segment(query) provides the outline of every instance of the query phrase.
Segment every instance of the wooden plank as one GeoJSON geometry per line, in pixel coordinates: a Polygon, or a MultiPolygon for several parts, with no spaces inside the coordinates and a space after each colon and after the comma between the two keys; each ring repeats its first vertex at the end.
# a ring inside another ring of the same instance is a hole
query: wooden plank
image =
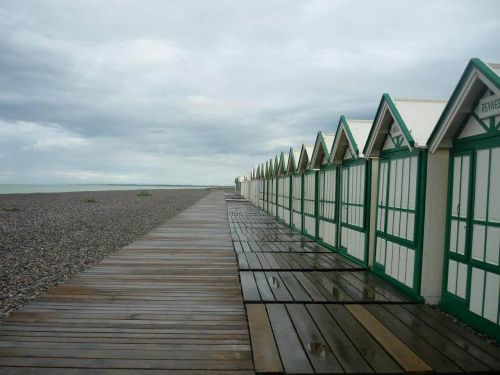
{"type": "Polygon", "coordinates": [[[253,272],[248,271],[244,272],[240,272],[241,283],[242,287],[243,297],[246,301],[259,301],[261,300],[260,296],[255,279],[254,278],[253,272]]]}
{"type": "Polygon", "coordinates": [[[421,358],[393,334],[378,320],[372,315],[361,305],[346,305],[347,309],[379,343],[400,365],[406,372],[423,373],[432,372],[432,368],[421,358]]]}
{"type": "MultiPolygon", "coordinates": [[[[500,348],[492,345],[484,341],[484,339],[474,334],[466,328],[456,323],[451,319],[438,311],[427,305],[405,305],[404,308],[405,308],[425,321],[433,326],[447,336],[453,339],[457,345],[461,345],[465,349],[475,347],[481,351],[489,355],[489,361],[495,360],[500,361],[500,348]]],[[[476,357],[480,358],[483,362],[488,359],[482,357],[482,354],[478,353],[476,357]]],[[[500,368],[500,366],[495,364],[499,362],[492,362],[492,368],[500,368]]]]}
{"type": "Polygon", "coordinates": [[[307,302],[311,301],[311,298],[298,281],[294,276],[292,272],[279,272],[278,274],[285,284],[293,298],[297,302],[307,302]]]}
{"type": "Polygon", "coordinates": [[[452,362],[446,357],[420,337],[417,332],[410,329],[399,320],[380,305],[367,305],[366,309],[381,322],[395,335],[402,341],[421,358],[425,358],[426,362],[437,372],[461,372],[461,369],[452,362]]]}
{"type": "Polygon", "coordinates": [[[372,336],[347,310],[345,305],[326,305],[327,310],[346,334],[351,342],[358,350],[365,360],[375,372],[386,373],[401,373],[403,370],[397,363],[372,336]]]}
{"type": "Polygon", "coordinates": [[[297,279],[300,284],[306,291],[314,302],[324,302],[328,300],[324,297],[324,296],[310,280],[301,272],[293,272],[294,277],[297,279]]]}
{"type": "Polygon", "coordinates": [[[237,253],[239,268],[244,270],[247,269],[248,269],[248,262],[246,258],[246,254],[241,252],[242,253],[237,253]]]}
{"type": "Polygon", "coordinates": [[[278,304],[267,304],[266,307],[273,332],[282,361],[283,367],[287,374],[313,374],[314,371],[303,348],[284,305],[278,304]]]}
{"type": "Polygon", "coordinates": [[[431,328],[426,322],[419,319],[400,306],[396,305],[388,305],[386,309],[406,325],[419,336],[421,340],[424,340],[435,347],[437,349],[463,370],[467,372],[481,372],[490,370],[490,368],[485,365],[470,354],[469,355],[468,350],[464,350],[460,348],[452,341],[445,336],[431,328]]]}
{"type": "Polygon", "coordinates": [[[275,301],[274,295],[269,286],[268,282],[264,273],[260,272],[255,272],[254,275],[260,295],[263,302],[271,302],[275,301]]]}
{"type": "Polygon", "coordinates": [[[371,368],[354,345],[352,343],[339,325],[328,312],[325,306],[317,304],[315,305],[306,305],[307,309],[314,321],[321,331],[323,336],[345,372],[348,373],[369,373],[373,372],[371,368]]]}
{"type": "Polygon", "coordinates": [[[306,348],[306,353],[316,373],[339,373],[344,371],[333,353],[331,348],[322,336],[304,305],[293,305],[287,304],[286,308],[291,318],[303,347],[306,348]]]}
{"type": "Polygon", "coordinates": [[[274,295],[276,301],[285,302],[289,302],[293,301],[293,297],[289,292],[285,284],[277,272],[265,272],[265,276],[272,291],[274,295]]]}
{"type": "Polygon", "coordinates": [[[254,363],[256,372],[261,373],[279,373],[283,372],[281,361],[268,318],[265,306],[256,304],[247,304],[248,323],[250,331],[250,335],[252,343],[254,363]]]}

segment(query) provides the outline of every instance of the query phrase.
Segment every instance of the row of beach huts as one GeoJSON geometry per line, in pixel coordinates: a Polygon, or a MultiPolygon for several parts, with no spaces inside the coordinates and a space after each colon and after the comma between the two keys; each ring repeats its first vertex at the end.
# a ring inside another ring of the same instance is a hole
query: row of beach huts
{"type": "Polygon", "coordinates": [[[236,191],[253,203],[304,235],[364,266],[415,299],[433,304],[439,303],[441,308],[490,336],[500,341],[500,64],[488,64],[478,59],[471,59],[449,100],[397,99],[388,94],[383,95],[373,121],[356,120],[341,115],[335,132],[318,132],[315,144],[304,144],[299,148],[292,148],[257,166],[236,180],[236,191]]]}

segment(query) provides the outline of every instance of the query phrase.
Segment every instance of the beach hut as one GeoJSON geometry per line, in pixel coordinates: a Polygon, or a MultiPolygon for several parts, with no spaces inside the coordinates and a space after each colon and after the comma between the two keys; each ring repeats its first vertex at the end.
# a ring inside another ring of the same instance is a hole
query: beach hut
{"type": "Polygon", "coordinates": [[[337,226],[336,210],[337,172],[335,167],[329,163],[329,158],[335,137],[334,133],[328,133],[318,132],[312,155],[312,159],[311,164],[313,169],[318,170],[318,186],[317,190],[318,196],[317,217],[317,240],[331,249],[335,249],[336,245],[336,224],[337,226]]]}
{"type": "Polygon", "coordinates": [[[269,180],[270,168],[269,161],[266,161],[265,166],[265,172],[264,183],[265,187],[264,202],[264,206],[263,208],[267,213],[268,209],[269,200],[270,192],[269,194],[270,186],[269,180]]]}
{"type": "Polygon", "coordinates": [[[291,200],[291,227],[301,232],[302,230],[302,175],[297,172],[298,161],[300,157],[300,150],[294,150],[292,146],[289,153],[287,173],[290,175],[292,183],[291,200]]]}
{"type": "Polygon", "coordinates": [[[246,172],[242,177],[240,192],[240,195],[245,198],[247,197],[248,190],[248,186],[247,175],[246,172]]]}
{"type": "Polygon", "coordinates": [[[499,307],[500,285],[500,79],[500,64],[487,64],[478,59],[472,59],[467,66],[428,142],[429,155],[436,155],[449,164],[448,182],[443,175],[441,181],[447,187],[439,198],[447,203],[445,225],[438,229],[446,234],[444,244],[444,266],[441,301],[442,308],[500,341],[500,314],[499,307]]]}
{"type": "Polygon", "coordinates": [[[275,204],[275,197],[276,193],[274,183],[275,185],[274,172],[274,159],[270,159],[268,162],[267,184],[268,190],[266,211],[271,214],[273,213],[273,207],[275,204]]]}
{"type": "Polygon", "coordinates": [[[277,207],[278,185],[278,173],[279,157],[277,154],[274,159],[273,166],[272,187],[271,192],[272,190],[272,198],[271,200],[272,204],[270,212],[273,216],[277,216],[277,207]]]}
{"type": "Polygon", "coordinates": [[[239,176],[235,178],[235,192],[236,194],[241,195],[241,184],[243,181],[243,176],[239,176]]]}
{"type": "Polygon", "coordinates": [[[373,121],[347,119],[341,116],[331,154],[327,165],[338,166],[340,179],[338,200],[339,204],[338,226],[339,234],[337,247],[339,252],[349,258],[363,265],[368,266],[368,233],[370,220],[371,164],[363,155],[363,150],[373,121]]]}
{"type": "Polygon", "coordinates": [[[280,155],[280,161],[277,168],[278,174],[278,188],[277,215],[278,219],[285,222],[286,224],[290,224],[290,199],[291,177],[287,174],[288,160],[289,155],[282,152],[280,155]]]}
{"type": "Polygon", "coordinates": [[[311,166],[311,159],[314,146],[312,145],[303,145],[301,151],[297,167],[298,175],[302,175],[302,233],[305,235],[314,239],[316,238],[316,196],[317,198],[316,189],[316,171],[311,166]]]}
{"type": "Polygon", "coordinates": [[[259,202],[258,206],[262,209],[264,209],[266,200],[266,181],[265,177],[266,173],[266,165],[263,163],[261,163],[259,171],[259,202]]]}
{"type": "Polygon", "coordinates": [[[376,221],[374,241],[375,253],[372,270],[379,275],[414,298],[419,299],[427,295],[427,290],[421,290],[422,270],[429,274],[436,272],[432,256],[423,258],[423,245],[427,160],[426,142],[444,108],[446,101],[434,100],[393,99],[389,94],[383,94],[363,152],[366,158],[379,158],[379,167],[376,186],[378,191],[377,196],[376,221]],[[421,266],[425,260],[425,267],[421,266]]]}
{"type": "Polygon", "coordinates": [[[253,170],[252,187],[252,191],[251,202],[255,205],[257,206],[259,202],[259,197],[260,193],[259,189],[260,189],[258,173],[259,166],[256,165],[253,170]]]}

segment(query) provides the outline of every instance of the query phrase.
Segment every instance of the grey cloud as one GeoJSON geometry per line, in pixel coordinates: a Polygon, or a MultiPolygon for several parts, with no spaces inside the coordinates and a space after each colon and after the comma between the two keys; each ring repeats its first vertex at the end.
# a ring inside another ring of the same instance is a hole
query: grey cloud
{"type": "Polygon", "coordinates": [[[235,2],[96,1],[3,1],[0,8],[0,182],[57,182],[210,183],[229,184],[236,175],[290,147],[313,142],[318,130],[334,131],[340,114],[369,119],[373,116],[383,91],[395,96],[448,97],[470,56],[477,56],[489,61],[500,60],[499,51],[490,42],[499,30],[495,1],[427,1],[413,2],[391,1],[279,1],[235,2]]]}

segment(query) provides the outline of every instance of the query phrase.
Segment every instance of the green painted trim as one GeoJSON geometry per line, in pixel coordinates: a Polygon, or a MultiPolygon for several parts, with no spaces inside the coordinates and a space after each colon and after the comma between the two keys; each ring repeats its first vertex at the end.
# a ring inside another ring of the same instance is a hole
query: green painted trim
{"type": "MultiPolygon", "coordinates": [[[[500,144],[500,136],[493,136],[488,139],[464,142],[457,142],[449,157],[448,191],[445,236],[442,288],[442,297],[440,305],[444,310],[454,315],[473,327],[500,341],[500,323],[494,323],[470,311],[472,267],[485,271],[500,274],[500,265],[492,265],[486,262],[472,259],[472,230],[466,231],[464,255],[450,252],[451,232],[452,209],[454,170],[455,158],[469,156],[469,176],[466,218],[461,221],[466,223],[468,228],[473,228],[473,224],[478,221],[474,218],[475,203],[477,151],[482,150],[490,150],[500,144]],[[450,259],[467,264],[466,294],[464,299],[457,296],[447,291],[448,277],[449,271],[448,267],[450,259]]],[[[488,180],[491,176],[491,151],[489,153],[490,160],[488,180]]],[[[489,226],[498,226],[498,223],[485,220],[489,226]]],[[[488,211],[489,187],[489,182],[486,186],[488,190],[486,206],[488,211]]],[[[484,309],[484,296],[482,309],[484,309]]],[[[483,285],[483,294],[485,289],[483,285]]]]}
{"type": "Polygon", "coordinates": [[[427,178],[427,149],[415,149],[412,151],[405,149],[397,152],[383,152],[379,160],[379,170],[377,180],[377,209],[379,209],[379,193],[381,166],[387,159],[387,182],[384,205],[385,211],[384,227],[382,231],[378,231],[378,214],[376,217],[374,243],[374,262],[373,269],[385,274],[385,266],[377,263],[376,258],[377,250],[376,248],[377,238],[382,238],[403,246],[407,247],[415,252],[415,258],[413,278],[413,287],[411,288],[388,275],[385,277],[389,282],[403,290],[407,294],[413,298],[420,297],[423,248],[423,233],[425,213],[425,193],[427,178]],[[417,182],[415,198],[415,209],[414,236],[413,241],[391,235],[387,233],[387,224],[389,191],[391,174],[390,164],[395,160],[402,158],[407,158],[417,156],[417,182]]]}
{"type": "Polygon", "coordinates": [[[460,79],[442,113],[427,142],[427,145],[430,146],[436,136],[436,135],[443,125],[445,121],[449,116],[452,108],[455,104],[458,98],[463,91],[465,83],[476,68],[480,72],[498,89],[500,89],[500,77],[486,64],[478,58],[472,58],[467,65],[460,79]]]}
{"type": "Polygon", "coordinates": [[[355,152],[355,156],[358,156],[359,154],[359,149],[357,144],[353,136],[347,121],[344,115],[342,115],[340,119],[340,122],[343,124],[345,132],[352,147],[355,152]]]}
{"type": "Polygon", "coordinates": [[[463,308],[463,302],[457,300],[451,295],[446,292],[442,296],[440,304],[439,303],[440,308],[454,316],[495,340],[500,341],[500,326],[463,308]]]}
{"type": "MultiPolygon", "coordinates": [[[[367,141],[363,150],[363,154],[368,158],[370,156],[367,151],[369,145],[375,140],[372,139],[378,135],[374,133],[375,129],[380,119],[381,113],[385,102],[393,119],[399,126],[409,146],[413,149],[415,142],[407,126],[396,107],[396,106],[389,94],[385,93],[382,96],[382,97],[379,105],[371,128],[368,136],[367,141]]],[[[380,150],[380,154],[382,154],[382,150],[380,150]]]]}

